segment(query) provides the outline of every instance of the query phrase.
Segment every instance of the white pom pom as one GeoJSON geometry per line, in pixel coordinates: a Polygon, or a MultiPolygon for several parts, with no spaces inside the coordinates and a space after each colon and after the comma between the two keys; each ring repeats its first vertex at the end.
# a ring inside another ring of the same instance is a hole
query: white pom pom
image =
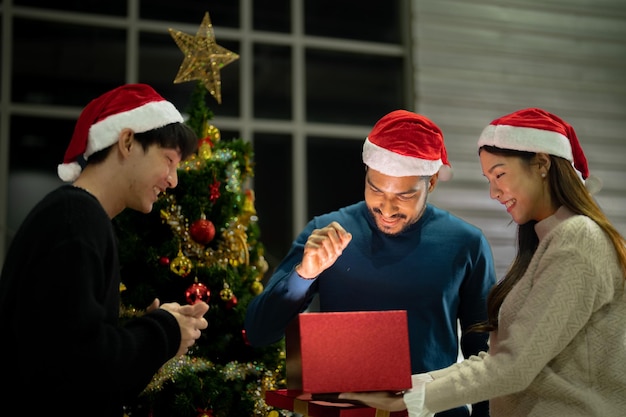
{"type": "Polygon", "coordinates": [[[438,177],[440,181],[449,181],[453,176],[453,171],[451,167],[447,165],[442,165],[439,170],[439,174],[438,177]]]}
{"type": "Polygon", "coordinates": [[[77,162],[73,162],[68,164],[62,164],[58,165],[58,175],[63,181],[68,182],[72,182],[77,179],[81,171],[81,167],[77,162]]]}
{"type": "Polygon", "coordinates": [[[585,186],[589,193],[593,195],[594,194],[595,194],[601,190],[603,185],[602,181],[598,177],[591,175],[590,174],[585,181],[585,186]]]}

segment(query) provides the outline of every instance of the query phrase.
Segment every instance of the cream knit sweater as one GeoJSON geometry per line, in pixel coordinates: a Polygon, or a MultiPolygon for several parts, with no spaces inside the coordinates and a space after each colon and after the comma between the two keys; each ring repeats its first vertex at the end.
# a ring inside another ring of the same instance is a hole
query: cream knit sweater
{"type": "MultiPolygon", "coordinates": [[[[425,406],[433,413],[456,406],[490,399],[491,417],[537,416],[548,417],[626,417],[626,298],[624,294],[624,281],[612,244],[597,224],[587,217],[573,214],[562,207],[555,214],[536,225],[540,243],[526,273],[507,297],[500,309],[499,330],[490,335],[490,351],[430,374],[434,380],[425,385],[425,406]]],[[[410,412],[411,404],[406,402],[410,412]]]]}

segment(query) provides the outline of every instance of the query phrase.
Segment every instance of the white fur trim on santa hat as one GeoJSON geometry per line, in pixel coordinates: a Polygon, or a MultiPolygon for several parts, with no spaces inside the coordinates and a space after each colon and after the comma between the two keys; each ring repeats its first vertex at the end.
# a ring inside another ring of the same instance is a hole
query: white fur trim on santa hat
{"type": "Polygon", "coordinates": [[[371,142],[367,137],[364,143],[362,155],[364,163],[370,168],[380,172],[386,175],[398,177],[409,176],[428,176],[433,175],[439,171],[443,164],[441,159],[433,160],[426,160],[400,154],[381,147],[371,142]]]}
{"type": "Polygon", "coordinates": [[[120,113],[114,114],[94,124],[90,128],[87,146],[84,154],[85,160],[94,153],[110,146],[118,140],[118,136],[122,129],[129,128],[138,133],[144,132],[177,122],[183,122],[183,117],[173,104],[168,101],[163,100],[150,102],[139,107],[120,113]]]}
{"type": "Polygon", "coordinates": [[[59,164],[57,170],[58,175],[60,179],[66,182],[72,182],[76,180],[81,173],[81,169],[80,165],[76,162],[64,164],[59,164]]]}
{"type": "Polygon", "coordinates": [[[546,153],[564,158],[573,162],[573,156],[571,146],[569,139],[560,133],[548,130],[539,129],[506,125],[488,125],[481,134],[478,141],[478,147],[486,145],[493,146],[504,149],[509,149],[521,151],[546,153]]]}
{"type": "Polygon", "coordinates": [[[602,180],[594,175],[589,175],[586,180],[582,180],[588,192],[593,195],[597,193],[602,189],[603,185],[603,184],[602,180]]]}

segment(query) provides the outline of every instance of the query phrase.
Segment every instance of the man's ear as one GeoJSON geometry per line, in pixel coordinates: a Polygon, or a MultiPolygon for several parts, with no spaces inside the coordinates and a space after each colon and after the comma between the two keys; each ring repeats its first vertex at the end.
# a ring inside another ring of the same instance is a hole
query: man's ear
{"type": "Polygon", "coordinates": [[[438,173],[435,173],[429,178],[428,183],[428,191],[429,193],[432,192],[435,188],[438,181],[438,173]]]}
{"type": "Polygon", "coordinates": [[[123,155],[127,155],[131,150],[134,143],[134,134],[133,130],[128,128],[124,128],[120,133],[118,137],[118,148],[123,155]]]}

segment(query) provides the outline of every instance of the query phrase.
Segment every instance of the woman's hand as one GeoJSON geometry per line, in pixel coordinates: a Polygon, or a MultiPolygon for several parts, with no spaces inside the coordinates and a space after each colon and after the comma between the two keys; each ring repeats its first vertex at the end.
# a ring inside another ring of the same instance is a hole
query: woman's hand
{"type": "Polygon", "coordinates": [[[375,392],[356,392],[340,393],[338,397],[340,399],[358,401],[370,407],[378,409],[385,410],[392,412],[405,410],[406,406],[403,397],[403,393],[382,391],[377,391],[375,392]]]}

